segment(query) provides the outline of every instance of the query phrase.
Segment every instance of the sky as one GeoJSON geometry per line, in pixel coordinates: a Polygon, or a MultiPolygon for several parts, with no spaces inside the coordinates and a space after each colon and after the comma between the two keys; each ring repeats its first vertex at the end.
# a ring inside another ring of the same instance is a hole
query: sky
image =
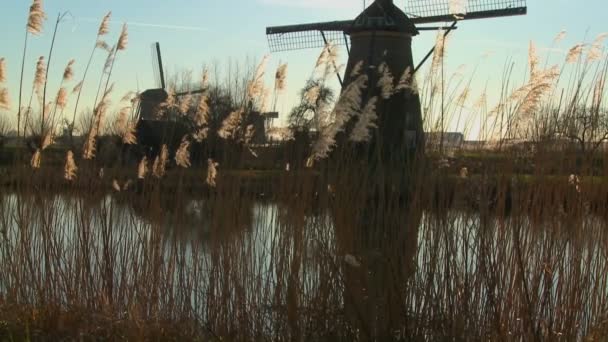
{"type": "MultiPolygon", "coordinates": [[[[123,23],[129,24],[129,47],[118,54],[112,78],[115,85],[116,101],[129,90],[144,90],[155,86],[151,47],[155,41],[161,44],[164,63],[169,73],[190,70],[197,76],[205,65],[218,65],[223,68],[229,63],[256,63],[269,53],[265,32],[266,26],[353,19],[363,9],[363,1],[355,0],[162,0],[45,0],[43,5],[48,17],[42,36],[30,38],[25,63],[24,94],[29,98],[36,61],[40,55],[48,56],[53,28],[58,14],[68,12],[59,27],[49,75],[49,93],[56,93],[65,66],[72,57],[76,60],[76,80],[81,77],[92,48],[101,19],[108,11],[112,11],[111,33],[105,38],[111,45],[116,41],[123,23]]],[[[451,34],[447,52],[446,70],[457,70],[462,64],[469,73],[476,67],[474,86],[483,87],[488,83],[492,89],[507,59],[513,60],[523,76],[526,67],[529,42],[534,41],[541,52],[556,60],[563,58],[570,47],[581,42],[590,42],[607,28],[604,23],[608,5],[605,0],[528,0],[528,15],[524,16],[466,21],[460,23],[457,30],[451,34]],[[567,32],[566,38],[557,46],[552,46],[553,39],[562,29],[567,32]]],[[[8,87],[14,108],[0,113],[11,118],[15,115],[26,22],[30,0],[0,0],[0,57],[6,58],[8,69],[8,87]]],[[[280,113],[279,125],[285,122],[285,118],[310,74],[320,51],[315,49],[271,54],[267,70],[269,84],[279,63],[288,63],[287,91],[278,100],[277,109],[280,113]]],[[[81,108],[91,107],[106,56],[99,50],[95,55],[85,87],[81,108]]],[[[419,61],[434,44],[435,34],[424,32],[414,39],[413,48],[415,61],[419,61]]],[[[395,0],[396,5],[403,8],[406,0],[395,0]]]]}

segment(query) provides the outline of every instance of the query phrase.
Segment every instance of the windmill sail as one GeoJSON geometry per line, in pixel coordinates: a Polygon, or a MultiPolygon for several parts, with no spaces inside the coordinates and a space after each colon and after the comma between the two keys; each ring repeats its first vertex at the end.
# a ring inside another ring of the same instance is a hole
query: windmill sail
{"type": "MultiPolygon", "coordinates": [[[[417,25],[444,22],[450,22],[456,20],[465,20],[520,15],[525,15],[527,11],[526,0],[408,0],[405,8],[405,12],[412,23],[417,25]]],[[[294,25],[267,27],[266,32],[271,52],[275,52],[311,48],[322,48],[328,40],[337,45],[348,44],[345,36],[353,26],[354,21],[347,20],[294,25]]],[[[424,30],[424,27],[419,27],[418,30],[424,30]]]]}
{"type": "Polygon", "coordinates": [[[421,24],[459,20],[481,19],[506,16],[525,15],[527,12],[526,0],[411,0],[406,2],[405,8],[405,12],[412,20],[415,24],[421,24]]]}
{"type": "Polygon", "coordinates": [[[322,48],[328,41],[335,45],[343,45],[347,43],[343,33],[352,25],[352,21],[348,21],[338,21],[296,25],[269,27],[266,30],[269,45],[271,52],[276,52],[300,49],[315,48],[322,48]]]}

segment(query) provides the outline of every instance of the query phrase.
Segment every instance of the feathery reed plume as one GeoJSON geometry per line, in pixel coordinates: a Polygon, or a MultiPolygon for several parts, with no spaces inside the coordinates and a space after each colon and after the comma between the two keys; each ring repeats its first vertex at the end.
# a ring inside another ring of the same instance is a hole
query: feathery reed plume
{"type": "Polygon", "coordinates": [[[362,71],[363,65],[363,61],[360,61],[356,63],[352,70],[350,75],[351,77],[355,77],[359,76],[359,75],[362,71]]]}
{"type": "Polygon", "coordinates": [[[0,109],[4,109],[8,110],[10,107],[10,100],[9,93],[7,88],[0,88],[0,109]]]}
{"type": "MultiPolygon", "coordinates": [[[[21,137],[22,102],[23,84],[26,56],[28,44],[28,38],[30,34],[35,35],[39,35],[42,31],[43,22],[47,18],[42,7],[42,0],[34,0],[30,8],[25,35],[23,52],[19,86],[17,121],[17,135],[21,137]]],[[[23,115],[26,116],[23,126],[23,133],[25,134],[27,123],[27,117],[28,111],[23,115]]],[[[29,105],[27,107],[29,111],[31,100],[29,105]]]]}
{"type": "Polygon", "coordinates": [[[192,101],[192,95],[189,93],[182,97],[182,98],[179,103],[179,111],[184,115],[186,115],[188,112],[190,108],[192,101]]]}
{"type": "Polygon", "coordinates": [[[537,77],[530,82],[527,87],[524,87],[523,94],[519,111],[521,114],[530,115],[536,111],[544,95],[553,89],[554,83],[559,76],[560,72],[556,65],[554,67],[542,72],[538,72],[537,77]]]}
{"type": "Polygon", "coordinates": [[[112,12],[110,11],[103,17],[102,21],[98,30],[98,36],[102,36],[108,34],[109,32],[109,26],[112,12]]]}
{"type": "Polygon", "coordinates": [[[34,35],[40,35],[43,28],[43,24],[47,17],[45,12],[44,12],[42,4],[42,0],[34,0],[30,8],[27,24],[27,31],[34,35]]]}
{"type": "Polygon", "coordinates": [[[217,168],[220,165],[212,159],[210,157],[207,162],[208,167],[207,170],[206,181],[205,179],[206,184],[210,186],[211,187],[216,187],[216,178],[218,173],[217,168]]]}
{"type": "MultiPolygon", "coordinates": [[[[555,81],[559,76],[560,72],[558,66],[554,66],[546,70],[538,70],[535,75],[529,82],[513,91],[508,97],[489,112],[488,116],[492,117],[502,112],[507,108],[514,108],[513,114],[517,114],[516,119],[525,123],[530,120],[539,107],[544,96],[550,92],[555,85],[555,81]]],[[[501,135],[505,132],[499,132],[501,135]]]]}
{"type": "Polygon", "coordinates": [[[177,107],[176,102],[177,104],[177,99],[175,91],[173,87],[174,86],[169,86],[167,90],[167,92],[168,96],[166,101],[162,104],[163,107],[168,110],[169,109],[177,107]]]}
{"type": "Polygon", "coordinates": [[[113,46],[108,53],[108,55],[105,61],[102,74],[100,78],[98,87],[94,101],[94,107],[97,106],[97,102],[100,91],[102,87],[104,77],[107,73],[106,83],[105,87],[103,91],[106,92],[108,88],[109,83],[117,51],[116,46],[113,46]]]}
{"type": "Polygon", "coordinates": [[[444,59],[445,55],[446,39],[445,30],[439,29],[437,34],[434,53],[431,66],[431,71],[433,72],[437,71],[439,67],[442,63],[444,59]]]}
{"type": "Polygon", "coordinates": [[[190,143],[187,139],[186,137],[183,137],[182,141],[175,155],[175,160],[177,165],[183,168],[187,168],[191,166],[189,149],[190,143]]]}
{"type": "Polygon", "coordinates": [[[565,30],[561,30],[556,36],[553,41],[553,45],[557,45],[558,44],[566,37],[567,33],[567,31],[565,30]]]}
{"type": "Polygon", "coordinates": [[[125,23],[122,28],[117,45],[117,50],[124,50],[127,48],[128,40],[128,35],[127,24],[125,23]]]}
{"type": "Polygon", "coordinates": [[[323,65],[327,64],[329,56],[329,51],[331,46],[331,42],[327,42],[329,43],[326,43],[319,56],[317,60],[315,65],[315,69],[316,69],[323,65]]]}
{"type": "Polygon", "coordinates": [[[603,44],[605,39],[608,38],[608,33],[602,33],[597,36],[591,46],[587,55],[587,62],[591,62],[600,60],[602,57],[603,53],[603,44]]]}
{"type": "Polygon", "coordinates": [[[209,85],[209,72],[207,68],[204,68],[201,78],[201,89],[207,89],[209,85]]]}
{"type": "Polygon", "coordinates": [[[269,111],[270,105],[270,98],[271,94],[270,93],[270,89],[264,87],[262,93],[262,94],[260,99],[259,108],[262,112],[266,112],[269,111]]]}
{"type": "Polygon", "coordinates": [[[132,122],[128,122],[126,128],[125,132],[123,133],[122,140],[123,144],[132,145],[133,145],[137,144],[136,129],[136,124],[132,122]]]}
{"type": "Polygon", "coordinates": [[[384,62],[379,66],[378,71],[380,75],[377,85],[381,90],[381,95],[383,99],[388,99],[392,96],[394,89],[394,78],[389,69],[388,65],[384,62]]]}
{"type": "Polygon", "coordinates": [[[539,61],[537,53],[536,44],[532,41],[530,41],[529,46],[529,57],[528,57],[530,72],[530,77],[534,79],[535,75],[539,61]]]}
{"type": "Polygon", "coordinates": [[[69,61],[64,71],[63,77],[63,81],[66,82],[72,80],[74,74],[73,69],[73,65],[75,64],[75,60],[73,59],[69,61]]]}
{"type": "Polygon", "coordinates": [[[359,119],[356,124],[350,135],[350,140],[356,142],[362,142],[367,141],[371,138],[370,129],[377,127],[374,120],[377,120],[376,107],[377,97],[372,97],[367,103],[359,116],[359,119]]]}
{"type": "Polygon", "coordinates": [[[321,89],[319,84],[314,86],[309,88],[304,94],[304,99],[311,105],[315,105],[318,99],[319,99],[321,89]]]}
{"type": "Polygon", "coordinates": [[[77,93],[81,91],[83,85],[83,81],[80,82],[73,88],[72,93],[77,93]]]}
{"type": "Polygon", "coordinates": [[[344,125],[349,121],[352,116],[361,110],[361,101],[363,89],[367,87],[368,75],[362,74],[344,89],[332,113],[334,120],[328,125],[320,129],[318,140],[313,144],[311,155],[307,164],[310,165],[316,160],[326,158],[335,144],[335,137],[338,132],[342,130],[344,125]]]}
{"type": "Polygon", "coordinates": [[[113,85],[105,92],[100,103],[96,107],[93,114],[93,121],[83,148],[83,158],[89,160],[94,158],[96,149],[96,140],[100,132],[106,112],[109,106],[109,95],[113,89],[113,85]]]}
{"type": "Polygon", "coordinates": [[[406,90],[410,91],[413,95],[418,93],[418,89],[416,80],[416,76],[412,74],[412,69],[408,66],[404,71],[398,82],[396,88],[395,86],[395,91],[406,90]]]}
{"type": "MultiPolygon", "coordinates": [[[[94,56],[96,50],[99,48],[106,50],[109,54],[110,49],[107,43],[99,38],[106,34],[107,34],[109,30],[109,25],[111,14],[109,11],[102,20],[96,36],[95,45],[94,45],[87,63],[81,80],[78,86],[74,88],[74,93],[78,93],[75,104],[69,134],[71,139],[73,134],[73,130],[75,126],[76,114],[77,114],[81,96],[82,94],[82,87],[85,81],[94,56]]],[[[96,105],[97,99],[97,94],[96,96],[94,106],[96,105]]]]}
{"type": "Polygon", "coordinates": [[[192,135],[193,139],[200,143],[201,142],[206,139],[207,139],[208,135],[209,129],[208,127],[204,127],[199,129],[192,135]]]}
{"type": "Polygon", "coordinates": [[[104,73],[109,74],[113,64],[115,57],[115,47],[111,47],[108,53],[108,55],[105,61],[103,71],[104,73]]]}
{"type": "Polygon", "coordinates": [[[114,128],[116,132],[121,138],[124,144],[136,144],[135,125],[130,122],[128,117],[131,111],[132,107],[123,107],[120,111],[114,124],[114,128]]]}
{"type": "Polygon", "coordinates": [[[603,96],[605,88],[606,81],[606,77],[603,75],[599,77],[599,78],[595,83],[594,87],[593,94],[592,106],[599,109],[602,103],[603,96]]]}
{"type": "Polygon", "coordinates": [[[148,174],[148,169],[147,164],[148,164],[146,155],[144,156],[138,165],[138,179],[145,179],[147,172],[148,174]]]}
{"type": "Polygon", "coordinates": [[[477,99],[474,103],[472,107],[475,110],[479,110],[485,108],[487,105],[487,93],[485,92],[483,92],[477,99]]]}
{"type": "Polygon", "coordinates": [[[456,106],[459,107],[465,107],[466,101],[468,100],[470,92],[470,88],[469,87],[465,87],[461,93],[459,95],[456,100],[456,106]]]}
{"type": "Polygon", "coordinates": [[[39,169],[41,165],[41,153],[40,149],[37,149],[34,153],[31,159],[30,164],[33,169],[39,169]]]}
{"type": "Polygon", "coordinates": [[[38,60],[36,65],[36,69],[34,81],[34,86],[37,92],[40,92],[41,89],[44,85],[46,78],[46,67],[45,60],[44,56],[40,56],[38,60]]]}
{"type": "Polygon", "coordinates": [[[289,66],[285,63],[286,64],[281,64],[278,68],[275,75],[275,90],[279,92],[284,91],[286,87],[287,68],[289,66]]]}
{"type": "Polygon", "coordinates": [[[132,91],[128,91],[120,100],[120,102],[132,102],[134,97],[136,97],[136,93],[132,91]]]}
{"type": "Polygon", "coordinates": [[[206,93],[203,93],[200,98],[195,115],[194,120],[197,126],[201,127],[204,126],[208,124],[209,116],[209,111],[210,109],[208,103],[208,97],[206,93]]]}
{"type": "Polygon", "coordinates": [[[566,63],[570,64],[575,63],[579,60],[583,52],[585,44],[579,43],[574,46],[568,51],[566,59],[566,63]]]}
{"type": "Polygon", "coordinates": [[[249,83],[247,89],[247,100],[253,100],[263,95],[264,89],[264,80],[263,78],[265,73],[265,69],[267,64],[269,60],[269,55],[265,55],[260,63],[257,67],[255,71],[253,79],[249,83]]]}
{"type": "Polygon", "coordinates": [[[122,190],[122,189],[117,180],[115,178],[112,183],[112,188],[117,192],[121,192],[122,190]]]}
{"type": "Polygon", "coordinates": [[[338,49],[330,40],[325,46],[325,48],[320,57],[317,63],[321,62],[323,64],[317,64],[314,71],[317,71],[321,65],[323,67],[323,71],[322,78],[325,79],[333,72],[338,73],[341,71],[342,65],[339,67],[335,65],[338,59],[339,54],[338,49]]]}
{"type": "Polygon", "coordinates": [[[99,48],[109,53],[111,50],[111,48],[108,43],[102,40],[98,40],[96,43],[95,47],[98,48],[99,48]]]}
{"type": "Polygon", "coordinates": [[[76,174],[78,170],[78,168],[75,162],[73,153],[70,149],[66,154],[66,159],[64,169],[64,178],[69,181],[73,181],[76,177],[76,174]]]}
{"type": "Polygon", "coordinates": [[[6,62],[5,58],[0,58],[0,83],[2,83],[6,81],[6,71],[7,67],[6,66],[6,62]]]}
{"type": "Polygon", "coordinates": [[[152,165],[152,173],[154,177],[158,178],[162,178],[162,177],[164,174],[164,168],[162,168],[162,171],[157,173],[156,170],[159,170],[160,168],[159,166],[161,162],[160,161],[160,154],[158,157],[157,155],[152,165]]]}
{"type": "Polygon", "coordinates": [[[67,105],[68,93],[65,87],[61,87],[58,92],[56,100],[56,104],[58,108],[65,109],[66,105],[67,105]]]}
{"type": "Polygon", "coordinates": [[[255,129],[253,125],[248,125],[245,132],[244,139],[245,144],[249,144],[253,138],[255,133],[255,129]]]}
{"type": "Polygon", "coordinates": [[[167,145],[162,145],[160,153],[156,158],[153,164],[152,172],[154,177],[158,178],[162,178],[165,175],[166,165],[169,158],[168,148],[167,145]]]}
{"type": "Polygon", "coordinates": [[[241,107],[241,109],[236,110],[229,114],[227,118],[222,122],[222,125],[218,133],[219,136],[224,139],[228,139],[234,136],[235,131],[239,125],[241,121],[244,111],[241,107]]]}

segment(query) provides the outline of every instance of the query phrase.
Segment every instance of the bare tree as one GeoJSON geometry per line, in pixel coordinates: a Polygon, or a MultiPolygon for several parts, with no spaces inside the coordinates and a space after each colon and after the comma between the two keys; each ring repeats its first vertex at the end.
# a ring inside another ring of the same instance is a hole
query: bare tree
{"type": "Polygon", "coordinates": [[[335,100],[335,94],[332,89],[324,85],[324,82],[317,80],[309,80],[301,91],[300,96],[300,103],[291,110],[289,117],[289,123],[291,127],[297,130],[309,130],[313,129],[318,130],[321,128],[324,113],[328,110],[330,106],[335,100]]]}
{"type": "Polygon", "coordinates": [[[591,107],[580,107],[566,115],[563,115],[560,126],[560,131],[561,135],[577,143],[582,153],[593,153],[601,146],[603,142],[608,140],[608,111],[602,108],[593,106],[591,107]]]}

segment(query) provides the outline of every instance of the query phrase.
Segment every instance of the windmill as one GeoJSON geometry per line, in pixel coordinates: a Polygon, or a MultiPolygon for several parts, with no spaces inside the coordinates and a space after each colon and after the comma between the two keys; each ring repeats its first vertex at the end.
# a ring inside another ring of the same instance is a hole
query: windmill
{"type": "MultiPolygon", "coordinates": [[[[152,46],[152,58],[156,88],[146,90],[139,95],[139,108],[137,130],[137,137],[139,144],[150,149],[153,155],[163,144],[167,144],[171,151],[179,146],[183,137],[195,131],[194,123],[190,120],[181,115],[176,115],[170,111],[166,113],[165,104],[169,98],[166,82],[160,45],[157,41],[152,46]]],[[[271,121],[279,116],[277,112],[264,112],[256,111],[250,108],[246,124],[254,126],[255,132],[251,142],[258,144],[265,144],[267,139],[266,131],[271,121]]],[[[204,93],[208,89],[196,89],[172,94],[176,101],[184,96],[204,93]]]]}
{"type": "MultiPolygon", "coordinates": [[[[191,123],[186,119],[182,117],[174,115],[161,115],[164,110],[164,105],[168,99],[169,95],[166,89],[166,84],[160,45],[158,42],[152,45],[153,65],[156,88],[144,90],[139,96],[138,120],[136,129],[138,143],[146,148],[151,155],[157,153],[163,144],[167,144],[170,150],[175,150],[180,144],[182,138],[193,131],[191,123]]],[[[172,94],[176,100],[183,96],[203,93],[205,88],[172,94]]]]}
{"type": "Polygon", "coordinates": [[[338,78],[344,90],[354,79],[351,74],[356,64],[362,61],[369,78],[366,97],[378,96],[377,111],[379,113],[377,134],[372,137],[372,143],[379,143],[382,147],[382,159],[387,160],[402,153],[404,147],[411,152],[422,151],[424,143],[419,95],[412,91],[398,93],[387,99],[381,99],[378,87],[374,86],[378,80],[378,67],[385,62],[394,76],[402,75],[408,68],[415,73],[432,54],[433,48],[415,68],[412,52],[412,38],[422,31],[443,29],[435,26],[416,26],[436,23],[453,22],[451,26],[445,28],[444,35],[455,29],[458,21],[520,15],[527,14],[526,0],[408,0],[404,11],[395,6],[392,0],[375,0],[355,20],[323,22],[285,26],[267,27],[266,32],[271,52],[311,48],[322,48],[330,41],[336,45],[345,45],[349,56],[344,81],[338,78]]]}

